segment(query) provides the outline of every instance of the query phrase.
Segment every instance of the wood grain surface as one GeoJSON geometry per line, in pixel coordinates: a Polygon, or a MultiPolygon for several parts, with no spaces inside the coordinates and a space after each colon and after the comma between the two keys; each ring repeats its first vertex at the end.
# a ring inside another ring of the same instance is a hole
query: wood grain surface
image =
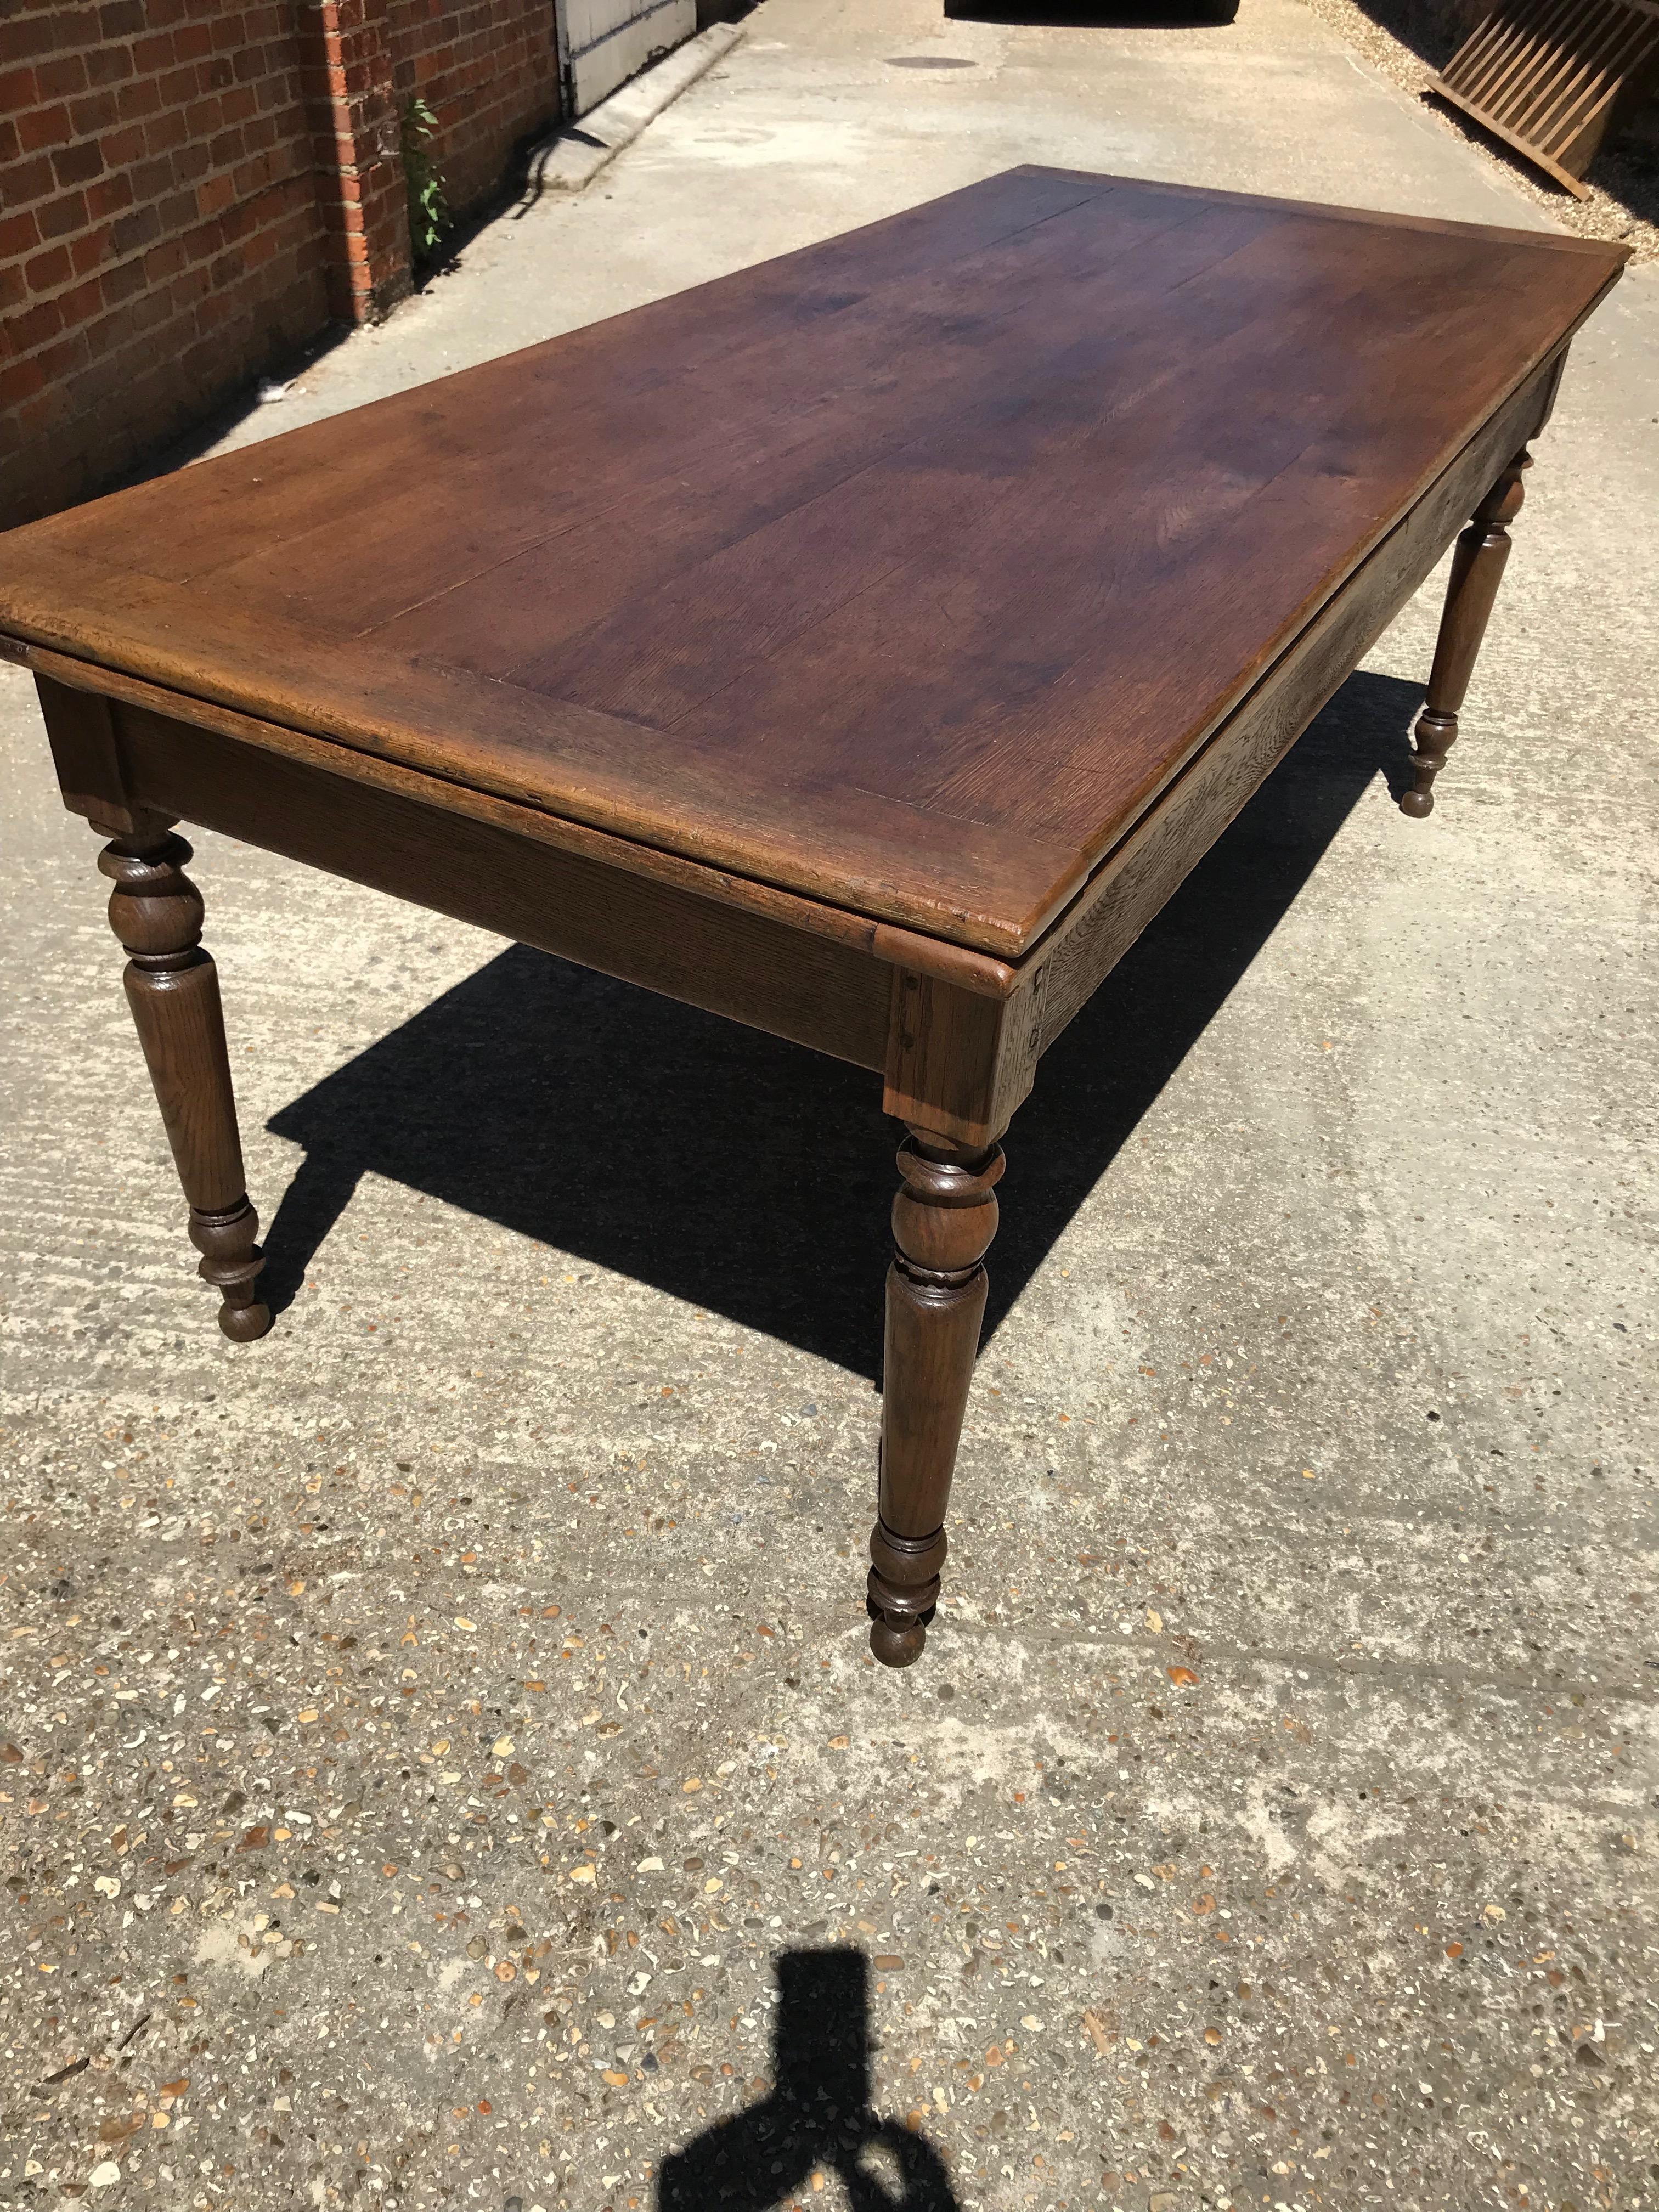
{"type": "Polygon", "coordinates": [[[1551,358],[1618,274],[1626,250],[1572,238],[1389,217],[1054,170],[1018,169],[863,230],[38,524],[0,541],[0,630],[110,670],[858,915],[1017,960],[1261,677],[1497,411],[1551,358]]]}

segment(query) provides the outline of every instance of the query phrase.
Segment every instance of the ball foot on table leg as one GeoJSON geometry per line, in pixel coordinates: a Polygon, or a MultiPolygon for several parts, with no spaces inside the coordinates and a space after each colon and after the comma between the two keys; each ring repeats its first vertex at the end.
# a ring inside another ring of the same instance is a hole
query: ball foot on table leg
{"type": "Polygon", "coordinates": [[[263,1302],[254,1301],[245,1306],[222,1305],[218,1317],[219,1326],[224,1335],[233,1342],[247,1343],[256,1341],[270,1332],[272,1323],[271,1311],[263,1302]]]}
{"type": "Polygon", "coordinates": [[[198,1268],[200,1278],[221,1293],[218,1327],[231,1341],[247,1344],[264,1336],[272,1326],[270,1308],[257,1296],[257,1279],[266,1265],[263,1250],[256,1241],[258,1222],[256,1212],[245,1194],[230,1207],[214,1212],[191,1207],[190,1237],[202,1255],[198,1268]]]}
{"type": "Polygon", "coordinates": [[[893,1603],[890,1591],[885,1605],[875,1592],[876,1577],[872,1573],[868,1608],[871,1620],[870,1644],[872,1654],[882,1665],[895,1668],[908,1667],[920,1658],[926,1646],[926,1629],[934,1618],[935,1607],[931,1602],[919,1613],[900,1608],[893,1603]]]}
{"type": "Polygon", "coordinates": [[[1413,748],[1411,758],[1415,782],[1399,800],[1401,812],[1413,819],[1425,819],[1432,813],[1435,803],[1431,786],[1439,771],[1444,767],[1448,752],[1458,736],[1458,718],[1455,713],[1437,712],[1425,707],[1419,715],[1413,733],[1413,748]]]}
{"type": "Polygon", "coordinates": [[[881,1664],[895,1668],[909,1666],[921,1656],[926,1642],[926,1629],[934,1617],[947,1546],[942,1528],[921,1540],[896,1538],[879,1519],[870,1540],[872,1565],[868,1578],[867,1601],[872,1623],[871,1650],[881,1664]]]}

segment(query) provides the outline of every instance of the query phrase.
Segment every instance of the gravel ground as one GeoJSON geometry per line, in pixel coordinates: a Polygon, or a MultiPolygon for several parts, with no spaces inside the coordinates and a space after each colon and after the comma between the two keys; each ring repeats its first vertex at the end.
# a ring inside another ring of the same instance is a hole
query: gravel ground
{"type": "MultiPolygon", "coordinates": [[[[1642,2212],[1659,2197],[1655,1990],[1653,981],[1656,271],[1637,270],[1583,334],[1539,459],[1461,738],[1425,824],[1393,805],[1438,612],[1431,582],[1052,1053],[1011,1133],[988,1332],[964,1437],[944,1601],[922,1663],[896,1676],[871,1666],[862,1601],[892,1145],[874,1079],[208,834],[193,836],[280,1315],[261,1344],[234,1348],[215,1329],[125,1005],[88,831],[60,810],[27,682],[0,666],[0,795],[8,823],[0,1335],[0,2203],[165,2212],[1642,2212]]],[[[1289,0],[1247,0],[1234,27],[943,25],[929,0],[764,0],[743,44],[573,205],[546,198],[478,234],[456,266],[383,328],[337,348],[236,434],[257,438],[1033,158],[1523,224],[1539,211],[1289,0]]]]}
{"type": "Polygon", "coordinates": [[[1431,72],[1442,67],[1464,40],[1464,28],[1452,21],[1449,9],[1425,6],[1421,0],[1370,0],[1364,8],[1355,0],[1301,0],[1383,76],[1415,97],[1443,128],[1468,144],[1563,228],[1585,236],[1629,243],[1638,261],[1659,258],[1659,141],[1622,133],[1596,157],[1587,179],[1590,197],[1583,202],[1544,177],[1510,149],[1438,98],[1426,97],[1431,72]]]}

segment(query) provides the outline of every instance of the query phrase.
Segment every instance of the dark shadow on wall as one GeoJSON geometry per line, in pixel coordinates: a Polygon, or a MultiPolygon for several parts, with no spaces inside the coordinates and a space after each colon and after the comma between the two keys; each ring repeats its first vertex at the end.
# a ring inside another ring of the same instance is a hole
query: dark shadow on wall
{"type": "Polygon", "coordinates": [[[657,2212],[767,2212],[797,2196],[816,2168],[839,2177],[853,2212],[959,2212],[945,2165],[921,2133],[877,2115],[871,2106],[867,1960],[861,1950],[847,1948],[784,1952],[777,1959],[779,2002],[775,2030],[774,2087],[763,2102],[715,2124],[662,2162],[657,2212]]]}
{"type": "MultiPolygon", "coordinates": [[[[876,1378],[897,1127],[881,1115],[878,1077],[520,946],[509,948],[276,1115],[268,1126],[307,1155],[270,1224],[265,1282],[274,1310],[289,1302],[368,1170],[586,1260],[876,1378]]],[[[1010,1132],[1000,1232],[992,1252],[988,1337],[1285,915],[1357,802],[1384,806],[1409,783],[1407,734],[1419,688],[1364,672],[1352,678],[1048,1053],[1010,1132]]],[[[1422,834],[1401,817],[1395,835],[1422,834]]]]}
{"type": "Polygon", "coordinates": [[[276,435],[290,427],[281,403],[289,386],[301,380],[354,334],[347,325],[332,319],[299,345],[276,350],[259,374],[240,380],[228,394],[220,398],[190,426],[145,447],[130,462],[86,496],[101,496],[166,477],[205,456],[252,418],[258,417],[262,434],[276,435]]]}
{"type": "Polygon", "coordinates": [[[1237,17],[1239,0],[1171,0],[1162,7],[1154,0],[1124,0],[1118,5],[1066,4],[1066,0],[943,0],[944,19],[1008,26],[1069,28],[1186,28],[1230,23],[1237,17]]]}

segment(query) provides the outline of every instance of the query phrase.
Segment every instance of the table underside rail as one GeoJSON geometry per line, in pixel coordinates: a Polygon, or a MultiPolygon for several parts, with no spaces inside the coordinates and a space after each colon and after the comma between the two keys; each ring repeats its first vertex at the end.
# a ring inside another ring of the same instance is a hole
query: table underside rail
{"type": "Polygon", "coordinates": [[[1017,972],[1012,994],[993,1033],[990,1008],[941,979],[908,975],[896,996],[887,1076],[888,1110],[969,1144],[991,1142],[1031,1088],[1039,1058],[1085,1004],[1423,582],[1505,465],[1547,419],[1565,349],[1542,364],[1496,413],[1266,672],[1105,860],[1017,972]]]}
{"type": "Polygon", "coordinates": [[[877,957],[658,880],[635,875],[477,819],[116,700],[110,708],[128,803],[198,824],[872,1069],[884,1065],[892,969],[877,957]]]}
{"type": "Polygon", "coordinates": [[[1053,1042],[1422,585],[1503,467],[1542,426],[1559,374],[1560,356],[1542,366],[1491,420],[1266,673],[1120,846],[1105,859],[1024,966],[1040,972],[1044,1004],[1039,1024],[1039,1053],[1053,1042]]]}

